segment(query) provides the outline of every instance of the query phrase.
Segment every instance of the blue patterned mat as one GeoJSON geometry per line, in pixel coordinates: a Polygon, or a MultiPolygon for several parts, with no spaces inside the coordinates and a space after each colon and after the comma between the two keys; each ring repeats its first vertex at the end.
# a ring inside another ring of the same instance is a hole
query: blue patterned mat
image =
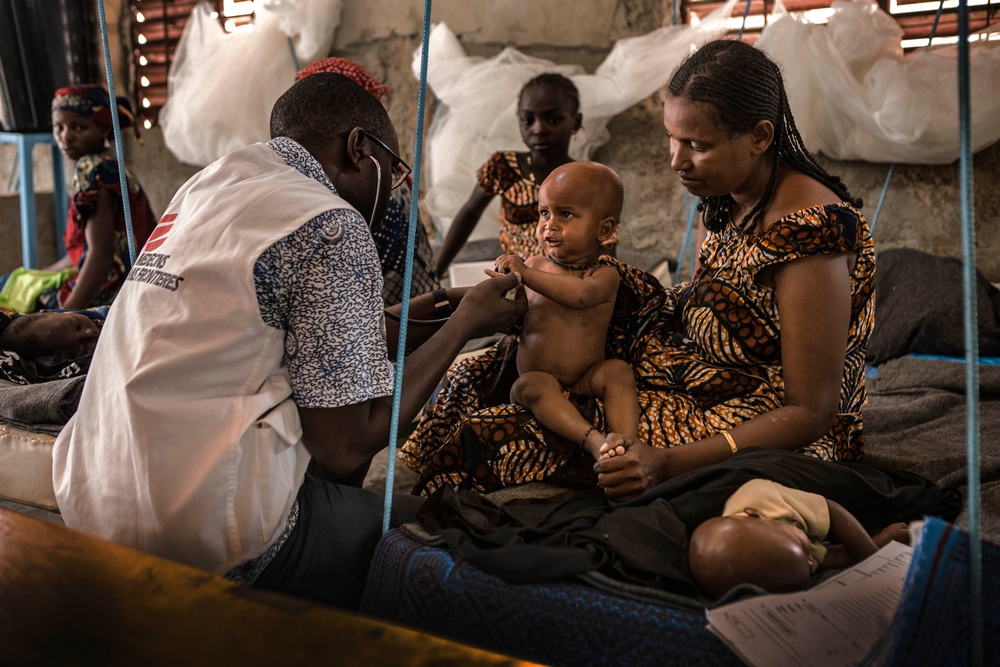
{"type": "MultiPolygon", "coordinates": [[[[927,520],[908,572],[899,609],[888,634],[864,664],[891,667],[958,665],[971,665],[969,536],[964,532],[939,519],[932,518],[927,520]]],[[[1000,665],[1000,548],[984,541],[982,547],[982,589],[984,628],[984,665],[1000,665]]]]}
{"type": "Polygon", "coordinates": [[[629,600],[576,582],[511,585],[454,557],[448,550],[425,546],[395,529],[384,537],[376,550],[361,611],[487,649],[558,667],[581,667],[595,665],[636,666],[726,666],[743,664],[707,628],[704,614],[629,600]]]}

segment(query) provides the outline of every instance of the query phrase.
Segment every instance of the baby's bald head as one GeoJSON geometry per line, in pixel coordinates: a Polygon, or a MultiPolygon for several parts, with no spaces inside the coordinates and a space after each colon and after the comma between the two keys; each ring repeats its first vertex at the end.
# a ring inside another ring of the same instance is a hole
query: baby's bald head
{"type": "Polygon", "coordinates": [[[541,192],[546,191],[550,194],[565,196],[568,201],[572,201],[578,206],[592,210],[600,218],[613,217],[617,223],[621,214],[623,203],[624,192],[621,180],[615,171],[603,164],[589,161],[569,162],[553,170],[543,183],[540,190],[540,201],[542,196],[541,192]]]}
{"type": "Polygon", "coordinates": [[[799,529],[786,522],[771,519],[742,516],[728,516],[710,519],[697,527],[692,533],[689,546],[689,568],[700,588],[711,597],[717,598],[738,584],[754,584],[773,593],[790,592],[807,588],[812,570],[807,536],[799,529]]]}

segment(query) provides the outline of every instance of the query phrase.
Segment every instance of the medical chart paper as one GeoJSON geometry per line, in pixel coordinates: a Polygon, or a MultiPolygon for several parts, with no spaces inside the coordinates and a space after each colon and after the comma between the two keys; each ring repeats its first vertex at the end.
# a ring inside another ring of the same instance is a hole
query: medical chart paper
{"type": "Polygon", "coordinates": [[[750,665],[757,667],[852,667],[863,659],[888,628],[898,605],[913,549],[893,541],[863,562],[810,590],[788,594],[760,596],[707,611],[708,628],[750,665]]]}
{"type": "Polygon", "coordinates": [[[449,269],[450,287],[467,287],[472,286],[488,278],[484,271],[486,269],[491,269],[495,268],[495,261],[486,261],[482,262],[452,263],[449,269]]]}

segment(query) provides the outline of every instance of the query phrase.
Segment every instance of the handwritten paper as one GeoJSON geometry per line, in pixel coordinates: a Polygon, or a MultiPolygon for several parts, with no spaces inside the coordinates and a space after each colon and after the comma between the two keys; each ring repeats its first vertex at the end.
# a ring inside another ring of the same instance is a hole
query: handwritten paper
{"type": "Polygon", "coordinates": [[[746,662],[755,667],[852,667],[865,657],[888,628],[898,605],[913,549],[893,541],[864,561],[810,590],[789,594],[761,596],[708,610],[709,630],[713,632],[746,662]]]}

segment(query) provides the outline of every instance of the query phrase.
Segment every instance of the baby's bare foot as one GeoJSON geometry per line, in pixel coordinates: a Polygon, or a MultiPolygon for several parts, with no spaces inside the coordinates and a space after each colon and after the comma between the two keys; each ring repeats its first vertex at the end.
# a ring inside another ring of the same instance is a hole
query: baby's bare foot
{"type": "Polygon", "coordinates": [[[598,460],[610,459],[616,456],[624,455],[627,450],[627,440],[623,434],[614,433],[610,433],[600,448],[598,460]]]}

